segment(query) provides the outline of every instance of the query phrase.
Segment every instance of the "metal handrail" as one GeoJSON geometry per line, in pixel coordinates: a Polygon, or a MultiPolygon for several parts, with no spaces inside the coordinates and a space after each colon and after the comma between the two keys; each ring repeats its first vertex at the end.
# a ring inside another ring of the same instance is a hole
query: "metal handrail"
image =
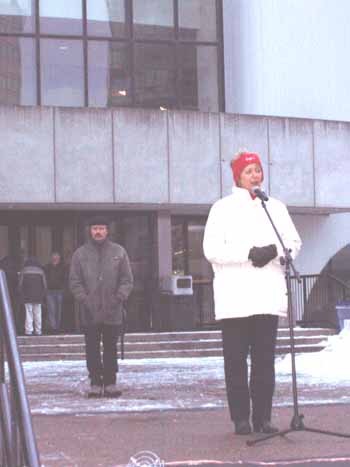
{"type": "MultiPolygon", "coordinates": [[[[6,278],[4,271],[0,270],[0,294],[1,304],[0,309],[1,339],[1,348],[5,349],[6,353],[13,396],[16,420],[19,431],[24,465],[30,467],[40,467],[41,465],[35,437],[29,404],[26,391],[23,369],[18,349],[12,310],[6,278]]],[[[5,408],[5,412],[2,413],[2,427],[3,440],[5,445],[6,467],[12,467],[17,464],[15,459],[17,455],[16,444],[15,440],[10,431],[11,422],[8,418],[11,412],[7,389],[0,392],[0,398],[1,406],[5,408]]],[[[6,389],[4,373],[4,363],[2,359],[1,385],[2,389],[6,389]]]]}
{"type": "MultiPolygon", "coordinates": [[[[294,276],[291,277],[293,290],[293,309],[296,322],[303,321],[304,317],[305,308],[316,299],[318,305],[328,307],[334,306],[337,299],[346,299],[346,293],[350,294],[350,286],[334,275],[329,273],[322,274],[306,274],[300,276],[302,282],[299,284],[294,276]],[[318,280],[323,278],[327,280],[328,286],[332,284],[338,286],[338,291],[330,290],[326,287],[320,289],[316,296],[312,296],[311,292],[318,280]]],[[[207,302],[208,297],[204,298],[203,293],[204,289],[208,288],[212,289],[212,280],[193,280],[195,296],[197,300],[195,305],[196,309],[196,315],[198,323],[198,327],[209,326],[215,325],[214,306],[214,301],[212,295],[207,302]]]]}

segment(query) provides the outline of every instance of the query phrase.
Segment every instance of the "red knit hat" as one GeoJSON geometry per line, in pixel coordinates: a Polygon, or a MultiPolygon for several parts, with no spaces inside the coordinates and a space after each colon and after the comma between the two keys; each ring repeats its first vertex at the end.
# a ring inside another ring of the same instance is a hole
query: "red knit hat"
{"type": "Polygon", "coordinates": [[[238,158],[232,160],[230,165],[233,173],[233,177],[236,184],[238,186],[240,176],[245,167],[251,164],[257,164],[260,166],[262,173],[262,181],[264,176],[263,172],[263,168],[258,154],[254,153],[245,152],[241,152],[238,158]]]}

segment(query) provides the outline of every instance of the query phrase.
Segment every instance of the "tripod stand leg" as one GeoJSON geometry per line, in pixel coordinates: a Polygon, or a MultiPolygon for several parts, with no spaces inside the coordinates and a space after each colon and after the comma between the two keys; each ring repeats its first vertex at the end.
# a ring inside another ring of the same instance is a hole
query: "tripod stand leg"
{"type": "Polygon", "coordinates": [[[337,432],[331,432],[333,431],[315,429],[315,428],[304,427],[304,431],[312,432],[314,433],[318,433],[322,434],[329,435],[346,438],[350,438],[350,434],[341,433],[337,432]]]}
{"type": "Polygon", "coordinates": [[[294,431],[291,429],[288,429],[281,431],[271,434],[266,435],[254,440],[250,440],[245,443],[249,446],[252,446],[260,442],[264,441],[268,439],[274,438],[278,436],[283,436],[287,434],[292,431],[294,431]]]}
{"type": "MultiPolygon", "coordinates": [[[[290,433],[297,431],[304,431],[321,434],[329,435],[346,438],[348,439],[350,438],[350,434],[347,434],[329,431],[325,430],[321,430],[312,428],[305,427],[303,423],[302,422],[302,427],[298,428],[292,428],[268,435],[262,437],[254,440],[250,440],[245,443],[249,446],[252,446],[260,442],[264,441],[268,439],[274,438],[277,436],[284,436],[290,433]]],[[[291,425],[293,424],[293,420],[292,419],[291,425]]]]}

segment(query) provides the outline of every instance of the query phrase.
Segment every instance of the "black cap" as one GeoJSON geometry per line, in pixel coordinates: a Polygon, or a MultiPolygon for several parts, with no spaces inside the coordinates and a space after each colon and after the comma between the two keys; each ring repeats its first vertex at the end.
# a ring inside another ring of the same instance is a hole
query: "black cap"
{"type": "Polygon", "coordinates": [[[102,215],[97,215],[92,217],[88,220],[87,225],[91,226],[94,225],[105,225],[108,227],[110,223],[110,222],[107,217],[106,217],[102,215]]]}

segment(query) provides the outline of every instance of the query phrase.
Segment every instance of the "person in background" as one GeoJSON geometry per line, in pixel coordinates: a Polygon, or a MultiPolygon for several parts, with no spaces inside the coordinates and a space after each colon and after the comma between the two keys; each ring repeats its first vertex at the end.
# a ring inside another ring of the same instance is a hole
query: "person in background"
{"type": "Polygon", "coordinates": [[[23,326],[23,320],[20,319],[17,295],[18,291],[18,262],[15,257],[8,255],[1,258],[0,263],[0,268],[5,272],[11,303],[14,317],[15,321],[15,325],[17,334],[20,334],[24,330],[20,328],[23,326]]]}
{"type": "Polygon", "coordinates": [[[62,307],[66,282],[66,269],[61,257],[60,253],[54,251],[51,255],[51,262],[44,267],[48,287],[47,298],[47,312],[48,332],[53,334],[61,331],[62,317],[62,307]]]}
{"type": "Polygon", "coordinates": [[[117,387],[117,342],[122,329],[123,322],[124,304],[133,288],[133,277],[129,259],[126,251],[122,246],[108,239],[109,223],[104,217],[98,216],[90,220],[88,229],[89,237],[86,243],[75,251],[72,257],[69,278],[69,286],[74,297],[81,305],[82,311],[80,320],[85,336],[86,358],[87,366],[90,378],[90,388],[88,392],[88,397],[118,397],[121,393],[117,387]],[[103,356],[101,360],[101,339],[103,343],[103,356]]]}
{"type": "MultiPolygon", "coordinates": [[[[285,271],[280,259],[285,254],[259,199],[254,196],[253,187],[261,187],[263,180],[263,168],[259,157],[256,153],[241,152],[230,162],[235,183],[232,194],[216,202],[212,207],[206,224],[203,245],[205,256],[212,265],[214,273],[214,282],[215,318],[221,322],[222,331],[225,379],[228,402],[231,418],[234,424],[236,434],[243,435],[251,433],[250,413],[252,408],[252,424],[254,432],[273,433],[279,430],[271,424],[272,403],[275,381],[274,361],[278,321],[278,316],[287,316],[287,292],[285,280],[285,271]],[[249,382],[247,359],[249,353],[251,361],[249,382]]],[[[301,241],[285,206],[282,202],[270,197],[266,204],[268,210],[286,247],[290,249],[291,256],[295,258],[301,246],[301,241]]]]}
{"type": "Polygon", "coordinates": [[[20,273],[19,280],[19,292],[22,302],[25,306],[25,335],[32,335],[34,330],[35,335],[42,335],[42,305],[46,297],[47,287],[46,279],[44,271],[39,262],[36,258],[30,257],[24,262],[24,266],[20,273]]]}

